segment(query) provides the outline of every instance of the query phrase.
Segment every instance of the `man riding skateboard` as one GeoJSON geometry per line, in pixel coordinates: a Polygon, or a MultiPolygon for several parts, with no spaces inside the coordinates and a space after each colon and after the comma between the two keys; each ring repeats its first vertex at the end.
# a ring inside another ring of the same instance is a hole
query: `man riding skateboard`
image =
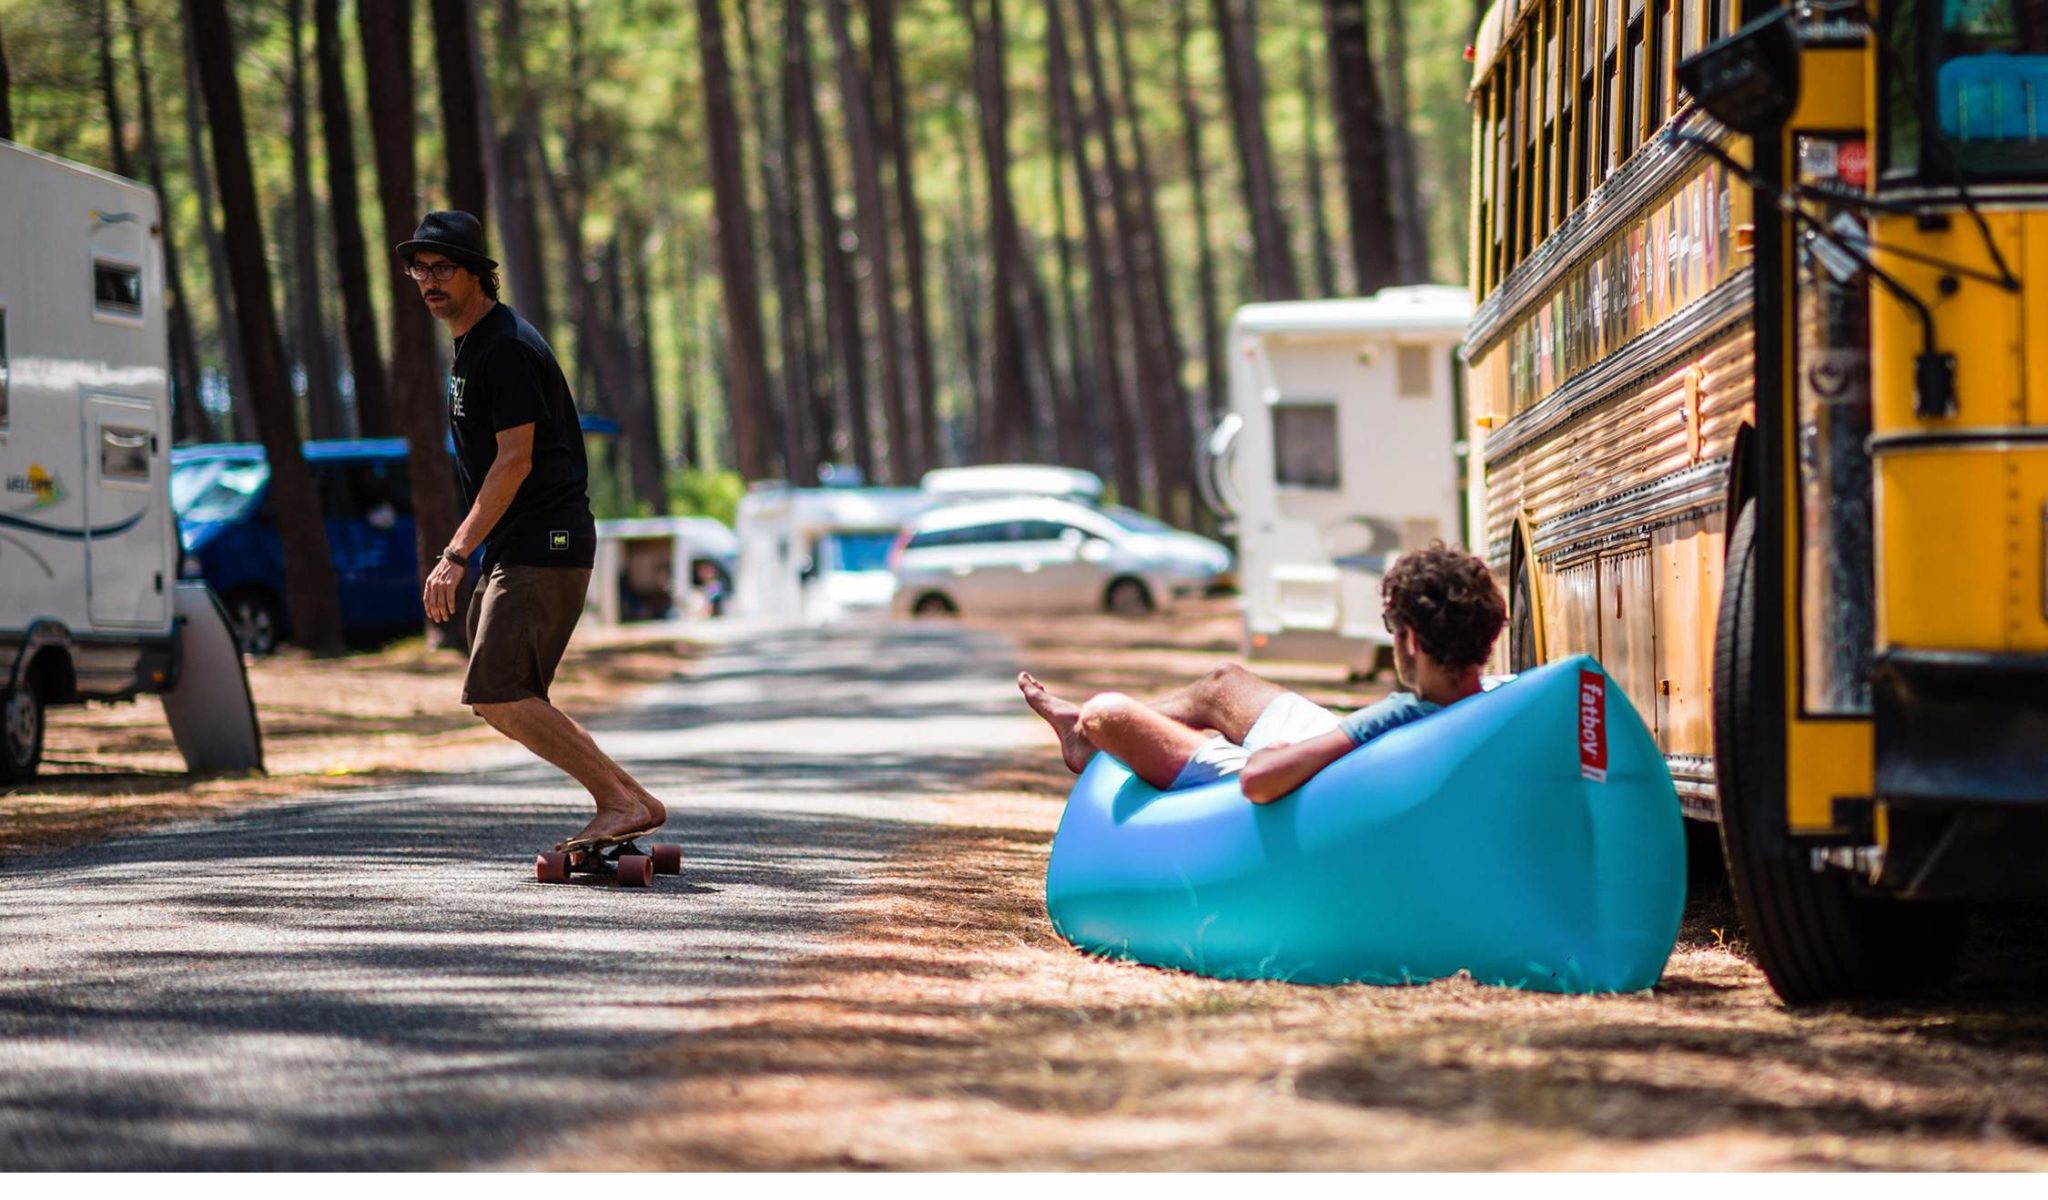
{"type": "Polygon", "coordinates": [[[448,397],[458,485],[469,510],[422,587],[426,613],[436,623],[452,618],[469,557],[481,544],[486,551],[467,613],[470,657],[461,700],[497,730],[568,773],[589,792],[598,811],[588,824],[556,849],[573,850],[651,833],[667,819],[664,806],[600,748],[582,726],[548,702],[549,686],[583,608],[595,552],[595,530],[587,492],[587,467],[578,414],[565,376],[542,336],[498,299],[497,263],[485,253],[481,225],[471,213],[428,212],[413,238],[396,247],[431,314],[447,324],[455,344],[448,397]]]}

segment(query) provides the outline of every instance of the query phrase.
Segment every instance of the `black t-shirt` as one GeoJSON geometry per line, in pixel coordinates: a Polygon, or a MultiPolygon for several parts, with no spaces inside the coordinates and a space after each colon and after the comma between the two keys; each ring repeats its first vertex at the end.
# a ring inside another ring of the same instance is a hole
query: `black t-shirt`
{"type": "Polygon", "coordinates": [[[465,508],[472,506],[497,453],[496,433],[528,423],[535,425],[531,468],[506,512],[485,538],[489,562],[588,569],[594,562],[595,530],[588,499],[586,455],[577,411],[567,382],[549,346],[535,329],[506,305],[499,302],[457,342],[449,389],[450,421],[456,453],[458,483],[465,508]]]}

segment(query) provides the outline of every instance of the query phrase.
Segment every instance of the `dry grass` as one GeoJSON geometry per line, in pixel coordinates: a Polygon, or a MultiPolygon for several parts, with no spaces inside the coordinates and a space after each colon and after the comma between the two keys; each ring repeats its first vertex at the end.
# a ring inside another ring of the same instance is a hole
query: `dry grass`
{"type": "MultiPolygon", "coordinates": [[[[643,1066],[664,1084],[640,1121],[575,1135],[573,1153],[537,1160],[546,1166],[690,1169],[1743,1169],[1747,1168],[2038,1169],[2048,1166],[2048,1027],[2026,981],[1937,1007],[1787,1012],[1744,957],[1728,897],[1705,855],[1680,945],[1656,991],[1608,998],[1536,995],[1451,979],[1412,989],[1229,983],[1087,958],[1058,941],[1045,920],[1042,891],[1046,852],[1068,785],[1047,735],[1045,752],[997,762],[978,793],[953,798],[949,819],[872,883],[833,944],[766,986],[684,1006],[696,1030],[643,1066]]],[[[1170,631],[1112,621],[1010,624],[1023,665],[1066,691],[1163,689],[1235,649],[1231,623],[1214,614],[1170,631]]],[[[1278,672],[1330,699],[1363,700],[1335,672],[1278,672]]]]}
{"type": "MultiPolygon", "coordinates": [[[[321,660],[291,648],[250,664],[248,674],[264,734],[266,774],[199,779],[185,772],[157,697],[145,696],[132,703],[51,709],[42,772],[33,782],[0,792],[0,853],[69,847],[152,824],[226,811],[315,790],[355,787],[459,767],[505,742],[458,703],[463,669],[461,655],[430,649],[417,637],[374,652],[321,660]]],[[[672,636],[652,636],[627,630],[595,630],[577,637],[551,692],[556,703],[574,715],[595,717],[642,685],[668,678],[686,662],[692,649],[672,636]]]]}

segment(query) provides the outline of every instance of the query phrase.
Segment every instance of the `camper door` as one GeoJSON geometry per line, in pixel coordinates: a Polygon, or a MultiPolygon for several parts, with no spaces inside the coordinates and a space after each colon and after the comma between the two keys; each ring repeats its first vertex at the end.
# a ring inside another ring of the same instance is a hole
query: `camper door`
{"type": "Polygon", "coordinates": [[[154,406],[147,401],[88,393],[84,400],[86,551],[90,619],[94,626],[162,628],[168,618],[170,600],[167,589],[172,578],[166,497],[166,438],[154,406]]]}

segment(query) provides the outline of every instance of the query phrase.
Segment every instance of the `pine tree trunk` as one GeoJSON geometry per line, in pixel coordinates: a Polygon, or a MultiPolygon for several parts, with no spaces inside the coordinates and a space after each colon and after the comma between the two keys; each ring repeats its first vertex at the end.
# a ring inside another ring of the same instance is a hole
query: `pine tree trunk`
{"type": "Polygon", "coordinates": [[[1327,214],[1323,159],[1319,117],[1322,101],[1316,90],[1314,62],[1305,28],[1300,34],[1298,45],[1298,68],[1305,121],[1304,136],[1304,170],[1306,202],[1311,222],[1313,261],[1320,297],[1337,297],[1336,264],[1327,214]]]}
{"type": "Polygon", "coordinates": [[[825,9],[830,27],[852,167],[861,250],[868,263],[869,299],[874,312],[888,455],[888,482],[914,485],[922,472],[917,456],[914,420],[908,409],[902,375],[903,358],[895,295],[888,213],[882,186],[870,87],[853,44],[845,0],[826,0],[825,9]]]}
{"type": "Polygon", "coordinates": [[[521,314],[546,338],[552,334],[553,314],[538,221],[539,204],[534,179],[538,119],[537,106],[525,66],[520,0],[500,0],[497,33],[498,78],[516,95],[515,112],[497,147],[499,223],[506,292],[521,314]]]}
{"type": "MultiPolygon", "coordinates": [[[[445,379],[439,369],[433,320],[420,299],[416,285],[397,270],[390,257],[380,254],[392,282],[390,399],[407,442],[416,524],[417,565],[423,580],[452,535],[461,516],[446,444],[445,379]]],[[[379,200],[387,246],[393,247],[410,237],[418,221],[415,152],[416,121],[412,64],[412,0],[357,0],[379,200]]],[[[461,613],[448,622],[430,626],[429,643],[439,648],[460,648],[467,638],[461,613]]]]}
{"type": "Polygon", "coordinates": [[[730,341],[728,363],[735,457],[742,476],[750,482],[774,475],[765,346],[744,169],[720,0],[697,0],[699,49],[702,66],[709,162],[718,224],[718,252],[730,341]]]}
{"type": "Polygon", "coordinates": [[[1386,82],[1386,101],[1389,148],[1388,172],[1396,223],[1395,253],[1397,281],[1403,283],[1426,283],[1430,276],[1428,215],[1422,207],[1414,138],[1410,122],[1406,66],[1406,15],[1401,0],[1389,0],[1386,6],[1387,28],[1383,66],[1386,82]]]}
{"type": "Polygon", "coordinates": [[[787,165],[787,117],[774,112],[762,76],[762,57],[755,31],[753,6],[742,0],[739,13],[744,70],[754,122],[772,272],[776,296],[777,338],[780,363],[777,392],[781,433],[780,446],[786,479],[803,487],[817,480],[817,460],[810,433],[811,385],[806,347],[807,299],[802,269],[800,240],[792,244],[792,225],[802,237],[795,212],[797,197],[787,165]]]}
{"type": "Polygon", "coordinates": [[[644,342],[634,336],[643,326],[643,311],[628,299],[644,295],[644,266],[636,266],[629,290],[625,260],[629,255],[637,265],[643,253],[645,240],[630,223],[626,228],[627,242],[622,250],[618,233],[608,242],[604,260],[610,300],[606,330],[608,347],[629,385],[617,407],[631,474],[632,491],[637,507],[652,515],[666,515],[668,507],[654,392],[647,385],[644,342]]]}
{"type": "MultiPolygon", "coordinates": [[[[1257,23],[1253,0],[1213,0],[1233,132],[1239,153],[1241,185],[1251,222],[1258,287],[1262,300],[1297,299],[1300,288],[1276,186],[1263,109],[1264,88],[1257,50],[1257,23]]],[[[1348,0],[1326,0],[1334,5],[1348,0]]]]}
{"type": "Polygon", "coordinates": [[[1092,470],[1104,433],[1099,413],[1082,402],[1088,390],[1085,380],[1093,377],[1090,351],[1082,333],[1072,260],[1073,256],[1067,207],[1065,157],[1066,133],[1059,118],[1058,92],[1047,88],[1046,138],[1051,162],[1050,189],[1055,221],[1055,243],[1062,330],[1066,347],[1065,376],[1061,382],[1056,437],[1062,465],[1092,470]]]}
{"type": "Polygon", "coordinates": [[[1169,440],[1163,452],[1170,467],[1170,479],[1180,498],[1172,514],[1177,521],[1191,522],[1195,514],[1194,465],[1192,444],[1193,416],[1183,378],[1184,359],[1176,322],[1164,242],[1155,199],[1156,188],[1138,113],[1136,76],[1131,63],[1122,0],[1107,0],[1124,99],[1123,110],[1133,147],[1134,189],[1138,199],[1135,217],[1143,237],[1151,293],[1153,333],[1160,365],[1159,384],[1167,416],[1165,432],[1169,440]]]}
{"type": "Polygon", "coordinates": [[[1080,186],[1084,248],[1089,270],[1091,334],[1095,349],[1096,404],[1108,410],[1110,460],[1108,474],[1114,479],[1120,502],[1133,505],[1141,499],[1140,447],[1124,392],[1123,344],[1117,336],[1116,278],[1121,268],[1102,228],[1098,200],[1104,193],[1090,162],[1060,0],[1047,4],[1049,63],[1048,83],[1054,93],[1080,186]]]}
{"type": "Polygon", "coordinates": [[[354,390],[356,429],[364,437],[394,437],[401,432],[396,413],[392,412],[365,256],[365,240],[361,222],[353,123],[344,75],[344,46],[339,21],[339,0],[314,0],[315,45],[330,223],[333,231],[333,250],[342,299],[343,323],[354,390]]]}
{"type": "Polygon", "coordinates": [[[291,215],[293,260],[291,298],[297,327],[297,355],[307,380],[307,405],[311,436],[320,440],[349,436],[337,383],[328,355],[318,263],[317,216],[311,176],[310,109],[306,92],[304,41],[304,0],[288,0],[287,25],[292,44],[287,85],[290,120],[289,136],[292,184],[291,215]]]}
{"type": "Polygon", "coordinates": [[[919,460],[925,468],[941,465],[933,355],[927,300],[926,258],[922,217],[916,195],[909,133],[911,122],[894,30],[894,0],[869,0],[870,54],[883,85],[895,188],[895,226],[900,232],[909,306],[907,327],[919,432],[919,460]]]}
{"type": "Polygon", "coordinates": [[[836,212],[833,166],[817,106],[809,27],[801,0],[787,0],[784,30],[788,69],[795,77],[791,84],[802,103],[792,111],[800,126],[809,161],[813,214],[818,231],[829,359],[835,366],[839,402],[854,463],[863,480],[873,484],[877,478],[862,342],[859,296],[855,283],[845,226],[836,212]]]}
{"type": "MultiPolygon", "coordinates": [[[[210,441],[212,436],[201,400],[198,361],[189,302],[184,287],[175,223],[166,216],[161,223],[166,288],[169,294],[168,325],[174,423],[177,439],[188,443],[210,441]]],[[[160,198],[167,195],[160,140],[155,120],[154,102],[137,0],[126,0],[125,13],[129,28],[131,53],[136,80],[144,162],[150,183],[160,198]]],[[[0,68],[0,90],[4,90],[4,68],[0,68]]]]}
{"type": "Polygon", "coordinates": [[[479,111],[479,88],[475,54],[470,41],[471,20],[468,0],[429,0],[432,19],[442,121],[441,131],[448,172],[447,193],[453,208],[473,214],[485,228],[488,242],[487,200],[489,187],[483,142],[485,131],[479,111]]]}
{"type": "Polygon", "coordinates": [[[1030,455],[1033,442],[1021,326],[1019,321],[1022,248],[1008,176],[1007,92],[1002,55],[1004,32],[1000,0],[968,0],[963,8],[973,28],[974,78],[980,118],[993,266],[992,325],[989,347],[989,402],[983,414],[982,459],[1019,460],[1030,455]],[[976,6],[984,1],[989,5],[986,22],[976,17],[976,6]]]}
{"type": "Polygon", "coordinates": [[[1188,51],[1192,29],[1191,8],[1195,0],[1178,0],[1176,15],[1176,77],[1188,165],[1197,251],[1197,267],[1202,326],[1206,409],[1211,426],[1222,417],[1226,406],[1221,324],[1214,256],[1209,226],[1201,132],[1206,123],[1198,105],[1189,70],[1188,51]]]}
{"type": "Polygon", "coordinates": [[[817,183],[804,168],[811,100],[804,81],[808,65],[797,57],[804,45],[795,28],[805,19],[802,0],[787,0],[777,20],[782,44],[778,89],[782,133],[780,151],[789,190],[781,211],[795,270],[797,316],[800,325],[808,417],[810,477],[817,478],[819,466],[835,458],[844,423],[837,417],[831,376],[832,350],[829,318],[811,298],[811,280],[824,278],[826,263],[837,256],[836,246],[820,246],[818,273],[809,270],[809,245],[806,233],[806,203],[816,203],[817,183]]]}
{"type": "Polygon", "coordinates": [[[671,267],[676,304],[678,415],[678,459],[684,470],[704,470],[708,465],[700,454],[699,432],[697,427],[696,370],[694,361],[695,325],[691,287],[694,276],[693,258],[683,237],[677,236],[670,240],[675,248],[671,267]]]}
{"type": "Polygon", "coordinates": [[[98,55],[103,103],[108,122],[108,135],[114,173],[126,177],[133,177],[125,140],[125,129],[113,56],[113,35],[110,11],[111,0],[97,0],[98,55]]]}
{"type": "Polygon", "coordinates": [[[1349,218],[1355,289],[1359,295],[1369,295],[1397,282],[1394,213],[1387,180],[1388,160],[1384,118],[1370,45],[1366,0],[1323,0],[1333,99],[1336,110],[1349,218]]]}
{"type": "Polygon", "coordinates": [[[965,167],[977,159],[961,106],[954,106],[948,114],[947,129],[953,143],[955,161],[962,164],[957,192],[957,213],[950,229],[954,304],[952,325],[958,328],[963,359],[959,366],[969,402],[964,412],[957,414],[952,436],[960,461],[981,462],[989,457],[981,432],[987,424],[988,396],[987,366],[980,315],[988,310],[986,271],[988,257],[976,240],[983,210],[976,200],[974,171],[965,167]]]}
{"type": "Polygon", "coordinates": [[[1095,121],[1110,185],[1108,198],[1125,268],[1122,280],[1137,347],[1137,386],[1154,486],[1153,509],[1170,521],[1182,519],[1182,508],[1188,501],[1188,475],[1183,463],[1185,408],[1178,385],[1179,362],[1168,341],[1156,283],[1156,247],[1139,212],[1138,183],[1124,165],[1116,134],[1115,97],[1108,86],[1097,35],[1092,0],[1078,0],[1077,12],[1094,100],[1095,121]]]}
{"type": "Polygon", "coordinates": [[[11,77],[5,47],[4,37],[0,37],[0,138],[14,140],[14,127],[11,97],[11,77]]]}
{"type": "Polygon", "coordinates": [[[236,440],[250,442],[257,440],[248,367],[235,312],[224,243],[215,216],[215,198],[212,175],[204,150],[206,117],[188,10],[185,22],[185,117],[188,169],[200,212],[200,227],[209,267],[208,274],[229,386],[229,429],[236,440]]]}
{"type": "Polygon", "coordinates": [[[243,343],[251,352],[249,365],[270,474],[269,494],[273,502],[286,566],[286,603],[295,641],[317,655],[341,652],[342,636],[336,576],[311,471],[305,462],[293,416],[288,374],[274,312],[253,174],[250,164],[231,28],[222,0],[186,0],[195,68],[205,93],[224,220],[243,234],[226,245],[243,343]]]}

